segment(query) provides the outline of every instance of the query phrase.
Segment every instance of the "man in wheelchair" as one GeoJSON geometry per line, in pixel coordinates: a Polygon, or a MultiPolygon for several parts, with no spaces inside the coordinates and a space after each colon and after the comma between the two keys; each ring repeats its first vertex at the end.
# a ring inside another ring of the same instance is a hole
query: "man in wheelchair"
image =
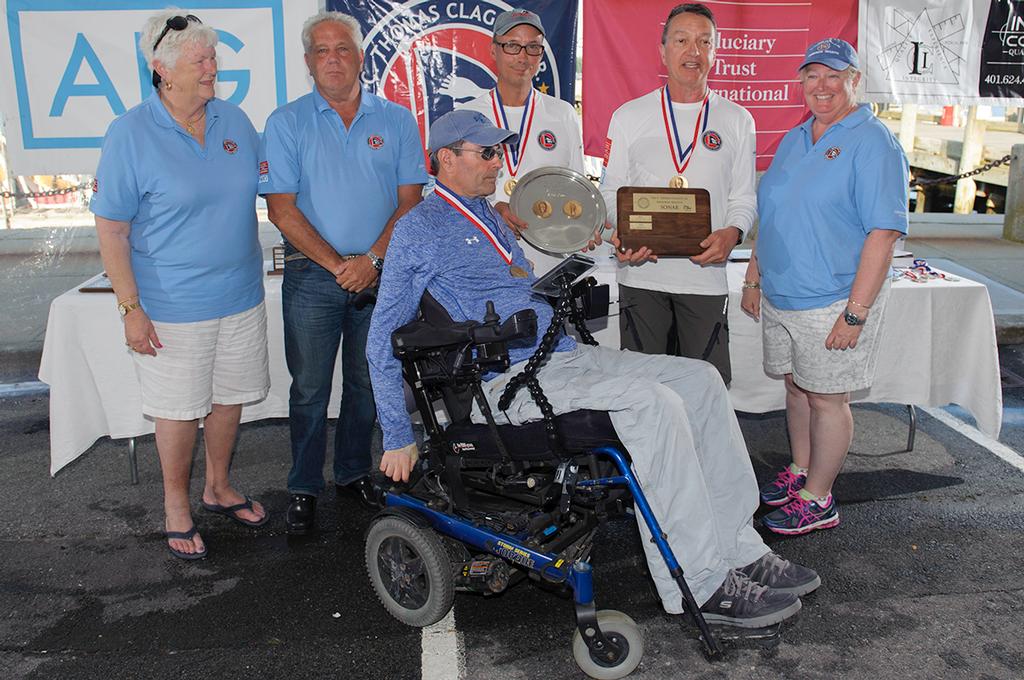
{"type": "MultiPolygon", "coordinates": [[[[582,410],[606,411],[616,434],[629,455],[647,502],[678,558],[695,601],[707,622],[744,627],[762,627],[780,622],[800,610],[800,597],[821,585],[813,570],[785,560],[770,551],[752,525],[752,514],[758,506],[758,489],[743,438],[719,372],[705,361],[582,345],[561,331],[553,337],[552,351],[535,375],[555,415],[582,410]]],[[[540,330],[547,328],[554,312],[550,304],[530,291],[535,277],[512,233],[488,203],[502,160],[503,144],[516,144],[517,134],[494,126],[479,112],[455,111],[439,118],[430,128],[430,159],[437,178],[437,190],[398,221],[390,243],[369,334],[367,352],[385,449],[380,469],[395,481],[408,481],[419,455],[404,397],[402,367],[393,354],[392,332],[416,318],[422,296],[428,292],[455,322],[484,319],[489,300],[500,318],[507,319],[521,310],[534,310],[540,330]]],[[[497,407],[503,390],[541,342],[532,338],[508,345],[511,370],[485,377],[482,390],[497,422],[515,425],[542,419],[542,411],[528,390],[519,390],[506,409],[497,407]]],[[[666,612],[683,614],[683,596],[638,512],[637,518],[649,568],[666,612]]],[[[473,422],[486,422],[476,408],[473,422]]]]}

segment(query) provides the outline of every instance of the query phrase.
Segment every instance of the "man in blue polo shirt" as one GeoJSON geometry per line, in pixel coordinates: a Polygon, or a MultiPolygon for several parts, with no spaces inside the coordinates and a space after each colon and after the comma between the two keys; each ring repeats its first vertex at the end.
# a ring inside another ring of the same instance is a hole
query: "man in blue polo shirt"
{"type": "Polygon", "coordinates": [[[322,12],[306,20],[302,32],[305,60],[315,84],[314,91],[276,110],[267,121],[261,149],[259,192],[267,197],[269,218],[285,236],[286,260],[282,294],[286,359],[292,379],[289,408],[293,464],[287,481],[291,500],[285,519],[289,534],[305,534],[315,526],[316,495],[323,489],[327,409],[336,354],[341,343],[344,386],[335,440],[334,477],[339,493],[352,493],[365,504],[373,506],[377,500],[368,477],[371,463],[370,446],[375,411],[365,355],[366,339],[372,308],[357,309],[354,304],[357,293],[376,284],[395,220],[421,200],[422,185],[427,181],[420,141],[414,118],[408,110],[362,90],[359,78],[363,62],[361,29],[355,19],[339,12],[322,12]]]}

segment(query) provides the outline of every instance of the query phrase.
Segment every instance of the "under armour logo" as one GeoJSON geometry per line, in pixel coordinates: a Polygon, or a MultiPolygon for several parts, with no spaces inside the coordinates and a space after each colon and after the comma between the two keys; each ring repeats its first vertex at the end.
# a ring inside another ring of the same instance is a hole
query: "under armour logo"
{"type": "Polygon", "coordinates": [[[471,245],[475,243],[479,243],[479,239],[476,235],[471,238],[465,238],[466,244],[471,245]]]}

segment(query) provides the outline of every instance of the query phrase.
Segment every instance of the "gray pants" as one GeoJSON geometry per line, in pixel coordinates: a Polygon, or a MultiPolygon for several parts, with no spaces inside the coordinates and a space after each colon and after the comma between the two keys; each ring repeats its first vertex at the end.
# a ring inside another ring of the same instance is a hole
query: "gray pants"
{"type": "Polygon", "coordinates": [[[731,365],[728,346],[727,295],[704,295],[676,294],[619,285],[619,323],[621,348],[651,354],[667,354],[700,359],[710,349],[707,360],[717,368],[726,384],[731,383],[731,365]]]}
{"type": "MultiPolygon", "coordinates": [[[[616,431],[631,457],[634,471],[658,521],[682,567],[697,603],[703,604],[723,582],[729,570],[755,561],[769,551],[750,521],[759,501],[756,481],[741,432],[724,385],[717,371],[707,362],[662,355],[651,355],[581,345],[574,351],[554,353],[536,375],[556,414],[582,409],[607,410],[616,431]]],[[[648,564],[664,607],[670,614],[682,613],[681,592],[670,575],[643,519],[637,516],[648,564]]],[[[505,415],[512,424],[541,419],[541,413],[525,388],[521,389],[505,415]]],[[[523,361],[484,385],[485,396],[494,409],[507,381],[523,367],[523,361]]],[[[478,411],[474,409],[473,421],[484,422],[478,411]]],[[[496,421],[505,422],[503,414],[495,412],[496,421]]]]}

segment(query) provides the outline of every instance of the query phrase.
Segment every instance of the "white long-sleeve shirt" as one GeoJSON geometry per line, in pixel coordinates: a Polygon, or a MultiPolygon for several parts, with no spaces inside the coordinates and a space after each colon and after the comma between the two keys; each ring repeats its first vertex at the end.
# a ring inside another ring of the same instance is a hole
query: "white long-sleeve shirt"
{"type": "MultiPolygon", "coordinates": [[[[684,173],[690,188],[704,188],[710,192],[712,230],[734,226],[746,233],[753,225],[756,215],[755,165],[756,147],[754,120],[746,109],[712,92],[709,98],[708,124],[703,134],[698,135],[695,150],[684,173]]],[[[662,88],[619,106],[611,118],[606,144],[606,165],[600,188],[612,223],[616,222],[616,191],[623,186],[669,187],[669,179],[678,174],[666,132],[661,102],[662,88]]],[[[649,262],[639,266],[619,266],[618,282],[623,285],[662,292],[707,295],[727,294],[725,263],[702,267],[683,257],[661,257],[657,263],[649,262]]],[[[701,106],[701,102],[690,104],[672,103],[680,139],[684,149],[689,145],[701,106]]]]}

